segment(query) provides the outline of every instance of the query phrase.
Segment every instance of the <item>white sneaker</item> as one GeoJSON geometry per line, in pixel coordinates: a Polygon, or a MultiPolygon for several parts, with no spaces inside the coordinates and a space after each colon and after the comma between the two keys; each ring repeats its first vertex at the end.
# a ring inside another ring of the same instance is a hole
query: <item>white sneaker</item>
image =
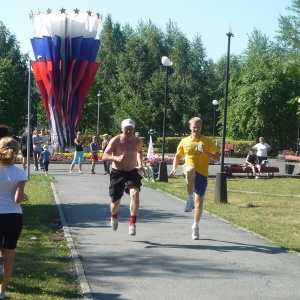
{"type": "Polygon", "coordinates": [[[129,225],[129,235],[135,236],[136,234],[136,224],[133,223],[132,225],[129,225]]]}
{"type": "Polygon", "coordinates": [[[200,238],[199,229],[198,227],[192,227],[192,239],[194,240],[198,240],[200,238]]]}
{"type": "Polygon", "coordinates": [[[114,231],[116,231],[118,228],[118,220],[113,218],[111,218],[111,226],[114,231]]]}
{"type": "Polygon", "coordinates": [[[192,200],[187,200],[185,208],[185,210],[183,211],[187,212],[191,212],[194,207],[194,201],[192,200]]]}
{"type": "Polygon", "coordinates": [[[259,179],[260,178],[257,174],[255,177],[255,179],[259,179]]]}

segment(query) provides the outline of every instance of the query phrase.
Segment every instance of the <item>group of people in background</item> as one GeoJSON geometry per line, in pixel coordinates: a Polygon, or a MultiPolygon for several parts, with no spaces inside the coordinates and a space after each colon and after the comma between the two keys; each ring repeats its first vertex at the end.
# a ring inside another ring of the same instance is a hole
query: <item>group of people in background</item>
{"type": "MultiPolygon", "coordinates": [[[[82,170],[82,166],[84,158],[84,150],[83,146],[82,133],[78,130],[76,138],[74,139],[75,149],[74,155],[70,168],[70,174],[73,174],[73,170],[76,163],[78,163],[78,172],[79,174],[83,174],[82,170]]],[[[97,163],[99,159],[98,154],[100,149],[99,148],[99,144],[97,140],[97,136],[93,136],[92,141],[89,146],[90,147],[91,161],[91,174],[96,174],[95,169],[96,163],[97,163]]],[[[108,134],[103,134],[102,148],[103,154],[109,142],[109,138],[108,134]]],[[[104,161],[103,160],[104,170],[104,175],[110,174],[110,162],[104,161]]]]}
{"type": "MultiPolygon", "coordinates": [[[[39,170],[44,171],[46,176],[48,175],[48,168],[50,161],[50,153],[48,150],[48,145],[44,133],[42,129],[36,129],[33,134],[29,132],[30,141],[29,145],[30,153],[29,155],[30,159],[33,159],[34,165],[34,170],[37,171],[39,170]]],[[[26,170],[27,166],[27,146],[28,130],[27,128],[20,138],[20,146],[21,150],[22,158],[23,169],[26,170]]]]}
{"type": "Polygon", "coordinates": [[[264,166],[268,166],[267,163],[267,159],[268,153],[271,149],[270,144],[266,143],[264,137],[260,137],[259,139],[259,143],[258,143],[251,148],[249,153],[246,158],[246,164],[245,168],[250,167],[251,167],[253,173],[255,177],[255,179],[259,179],[261,174],[261,167],[264,166]],[[257,168],[258,172],[255,172],[257,168]]]}

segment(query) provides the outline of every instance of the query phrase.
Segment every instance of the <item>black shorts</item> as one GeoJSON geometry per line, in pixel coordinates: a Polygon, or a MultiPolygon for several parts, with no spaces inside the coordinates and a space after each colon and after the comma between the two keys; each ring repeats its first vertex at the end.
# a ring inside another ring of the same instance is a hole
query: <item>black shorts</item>
{"type": "Polygon", "coordinates": [[[46,171],[48,171],[48,167],[50,162],[49,161],[45,161],[43,164],[45,172],[46,171]]]}
{"type": "Polygon", "coordinates": [[[8,214],[0,214],[0,249],[3,248],[10,250],[12,250],[16,248],[18,240],[22,230],[23,224],[23,215],[19,213],[10,213],[12,214],[6,213],[8,214]]]}
{"type": "Polygon", "coordinates": [[[140,191],[141,184],[142,185],[141,181],[142,177],[141,176],[136,168],[130,171],[117,170],[113,168],[111,171],[110,176],[109,194],[111,198],[112,202],[119,200],[124,195],[124,189],[126,193],[129,194],[129,186],[137,187],[140,191]]]}
{"type": "MultiPolygon", "coordinates": [[[[22,148],[22,149],[21,153],[22,151],[22,155],[23,157],[27,157],[27,148],[22,148]]],[[[33,153],[31,151],[30,153],[30,157],[33,157],[33,153]]]]}
{"type": "Polygon", "coordinates": [[[267,157],[258,156],[259,165],[260,164],[261,164],[263,160],[267,160],[267,157]]]}

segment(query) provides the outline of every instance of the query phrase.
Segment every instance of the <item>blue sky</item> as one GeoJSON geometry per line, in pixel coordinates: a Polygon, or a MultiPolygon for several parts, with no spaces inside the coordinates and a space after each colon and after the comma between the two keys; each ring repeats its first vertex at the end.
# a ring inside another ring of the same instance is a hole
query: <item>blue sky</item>
{"type": "MultiPolygon", "coordinates": [[[[249,35],[255,27],[272,40],[278,28],[278,19],[280,14],[287,15],[286,7],[291,5],[292,0],[185,0],[105,0],[91,0],[87,1],[71,0],[62,1],[58,0],[45,1],[29,0],[8,0],[1,4],[0,19],[4,24],[16,37],[19,42],[22,53],[30,52],[30,57],[33,58],[30,40],[34,34],[33,26],[28,13],[39,9],[45,13],[49,7],[54,13],[59,13],[62,7],[66,9],[66,13],[70,13],[77,8],[82,12],[90,10],[93,14],[100,13],[105,18],[110,13],[114,22],[118,22],[122,25],[129,23],[134,29],[139,20],[148,21],[149,19],[158,27],[164,31],[169,20],[176,23],[178,27],[191,41],[198,33],[201,37],[208,56],[215,61],[227,52],[227,34],[230,24],[234,35],[231,42],[231,53],[239,54],[246,49],[249,35]]],[[[100,25],[99,34],[101,29],[100,25]]]]}

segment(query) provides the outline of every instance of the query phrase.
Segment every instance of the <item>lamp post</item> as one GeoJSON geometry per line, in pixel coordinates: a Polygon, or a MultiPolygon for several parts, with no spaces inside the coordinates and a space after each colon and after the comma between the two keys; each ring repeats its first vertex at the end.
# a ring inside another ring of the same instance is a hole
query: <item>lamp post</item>
{"type": "Polygon", "coordinates": [[[30,122],[31,118],[30,119],[31,111],[31,60],[29,60],[28,67],[28,105],[27,124],[27,170],[26,168],[27,173],[28,181],[30,180],[30,150],[31,140],[30,142],[31,136],[31,126],[30,122]]]}
{"type": "Polygon", "coordinates": [[[154,133],[154,130],[152,129],[151,128],[148,132],[148,133],[151,137],[154,133]]]}
{"type": "Polygon", "coordinates": [[[213,128],[213,138],[215,138],[215,113],[216,107],[218,104],[218,100],[213,100],[212,102],[214,109],[214,113],[213,128]]]}
{"type": "MultiPolygon", "coordinates": [[[[299,148],[300,140],[299,136],[300,126],[300,113],[299,116],[299,120],[298,129],[297,144],[297,150],[296,154],[298,157],[299,153],[299,148]]],[[[300,105],[300,99],[299,97],[298,102],[300,105]]]]}
{"type": "Polygon", "coordinates": [[[215,200],[217,202],[221,202],[226,203],[228,202],[227,197],[227,176],[225,172],[224,171],[224,165],[225,143],[226,133],[227,113],[228,91],[229,77],[229,73],[230,51],[230,43],[231,37],[233,37],[234,36],[231,30],[231,28],[229,28],[229,30],[227,34],[228,38],[227,56],[226,73],[225,97],[224,102],[224,112],[223,119],[222,138],[221,156],[220,169],[220,173],[216,174],[215,200]]]}
{"type": "Polygon", "coordinates": [[[161,60],[162,64],[166,67],[166,72],[165,91],[165,101],[164,108],[163,127],[163,134],[162,153],[162,159],[160,162],[159,167],[159,171],[158,180],[162,182],[168,182],[167,164],[166,163],[164,160],[165,150],[165,140],[166,112],[167,101],[168,93],[168,68],[172,66],[172,62],[168,57],[164,56],[163,56],[161,60]]]}
{"type": "Polygon", "coordinates": [[[98,107],[97,122],[97,140],[99,137],[99,122],[100,108],[100,98],[101,94],[100,93],[100,89],[97,95],[98,101],[98,107]]]}

